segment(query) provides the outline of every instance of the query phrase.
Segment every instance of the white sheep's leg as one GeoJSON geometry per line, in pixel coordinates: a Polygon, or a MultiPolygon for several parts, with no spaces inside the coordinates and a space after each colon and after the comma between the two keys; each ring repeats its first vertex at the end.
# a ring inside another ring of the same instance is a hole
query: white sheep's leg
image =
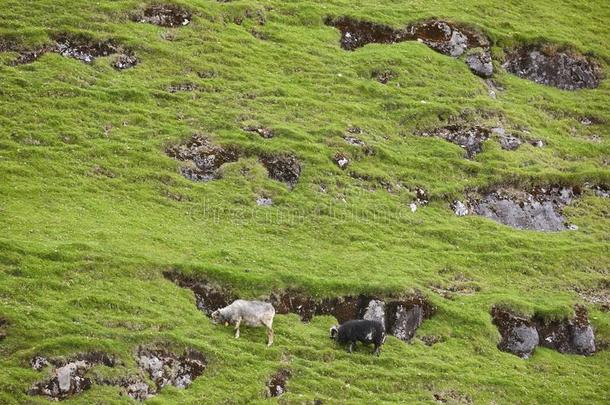
{"type": "Polygon", "coordinates": [[[235,324],[235,337],[236,339],[240,337],[240,329],[239,329],[241,321],[241,318],[238,318],[235,324]]]}
{"type": "Polygon", "coordinates": [[[267,347],[269,347],[273,344],[274,334],[272,326],[272,321],[268,321],[270,322],[262,322],[265,327],[266,327],[267,331],[267,347]]]}

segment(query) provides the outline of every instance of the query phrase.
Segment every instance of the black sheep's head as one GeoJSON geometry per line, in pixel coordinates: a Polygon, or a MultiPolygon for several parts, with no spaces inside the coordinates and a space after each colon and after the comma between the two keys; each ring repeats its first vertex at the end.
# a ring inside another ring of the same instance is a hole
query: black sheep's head
{"type": "Polygon", "coordinates": [[[330,338],[336,340],[338,337],[338,327],[339,326],[335,325],[330,328],[330,338]]]}

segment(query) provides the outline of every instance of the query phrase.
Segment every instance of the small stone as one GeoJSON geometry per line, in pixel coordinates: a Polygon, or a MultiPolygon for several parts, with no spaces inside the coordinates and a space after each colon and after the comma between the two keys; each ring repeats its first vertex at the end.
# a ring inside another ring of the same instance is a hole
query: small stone
{"type": "Polygon", "coordinates": [[[342,169],[344,169],[348,166],[349,162],[349,160],[345,154],[338,152],[333,158],[334,162],[342,169]]]}
{"type": "Polygon", "coordinates": [[[274,203],[273,202],[271,198],[261,197],[258,198],[257,198],[256,202],[258,206],[270,206],[274,203]]]}
{"type": "Polygon", "coordinates": [[[137,65],[138,61],[138,60],[134,55],[122,54],[117,57],[113,64],[113,67],[119,70],[122,70],[131,68],[137,65]]]}
{"type": "Polygon", "coordinates": [[[458,200],[457,200],[453,202],[452,206],[451,206],[456,216],[465,216],[469,214],[469,210],[465,204],[458,200]]]}

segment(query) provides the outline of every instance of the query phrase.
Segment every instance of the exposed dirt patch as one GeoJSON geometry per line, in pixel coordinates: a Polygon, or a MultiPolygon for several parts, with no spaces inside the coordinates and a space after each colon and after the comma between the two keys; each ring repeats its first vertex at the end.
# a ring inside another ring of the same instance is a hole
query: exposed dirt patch
{"type": "Polygon", "coordinates": [[[164,276],[181,287],[190,289],[195,293],[196,304],[197,308],[204,312],[207,316],[211,316],[211,313],[232,303],[237,297],[233,295],[230,291],[220,286],[213,283],[200,281],[181,275],[176,272],[164,272],[164,276]]]}
{"type": "Polygon", "coordinates": [[[372,43],[383,43],[387,44],[405,41],[407,33],[406,30],[401,30],[382,24],[377,24],[372,22],[355,20],[349,17],[341,17],[333,19],[329,17],[325,22],[327,25],[332,26],[340,30],[341,34],[341,47],[346,50],[354,50],[367,44],[372,43]]]}
{"type": "Polygon", "coordinates": [[[341,34],[341,47],[346,50],[352,51],[367,44],[373,43],[388,44],[406,41],[419,41],[440,53],[454,57],[460,57],[469,49],[474,50],[464,59],[473,72],[483,77],[491,77],[493,73],[493,67],[489,50],[489,40],[481,33],[469,27],[462,25],[440,20],[432,20],[413,24],[404,28],[396,29],[386,25],[358,20],[343,16],[336,18],[327,18],[325,23],[340,30],[341,34]]]}
{"type": "Polygon", "coordinates": [[[446,299],[453,300],[458,296],[469,295],[473,295],[481,289],[478,285],[471,283],[463,283],[456,282],[446,285],[436,285],[430,286],[430,289],[441,296],[446,299]]]}
{"type": "Polygon", "coordinates": [[[512,151],[518,149],[523,142],[520,138],[509,133],[507,133],[506,129],[502,127],[496,127],[491,129],[492,133],[497,136],[499,142],[502,149],[512,151]]]}
{"type": "Polygon", "coordinates": [[[86,63],[91,63],[98,57],[104,57],[118,52],[118,48],[114,40],[98,40],[82,35],[61,34],[55,38],[56,42],[55,51],[65,57],[68,57],[79,60],[86,63]]]}
{"type": "Polygon", "coordinates": [[[365,142],[358,138],[354,136],[347,134],[345,135],[344,136],[344,140],[349,144],[355,146],[361,147],[365,146],[365,142]]]}
{"type": "Polygon", "coordinates": [[[559,351],[561,353],[567,353],[585,355],[592,355],[596,350],[594,332],[592,327],[589,323],[587,309],[583,306],[576,305],[575,310],[575,315],[573,319],[554,320],[550,321],[540,318],[535,318],[540,338],[540,345],[559,351]]]}
{"type": "Polygon", "coordinates": [[[254,125],[250,126],[246,126],[242,128],[244,131],[258,134],[261,137],[265,139],[269,139],[274,137],[274,131],[270,128],[262,126],[254,125]]]}
{"type": "Polygon", "coordinates": [[[125,49],[112,39],[101,40],[82,34],[70,34],[64,33],[53,36],[54,43],[42,46],[36,49],[22,49],[15,45],[11,51],[19,52],[19,57],[15,60],[11,62],[11,65],[19,65],[32,63],[46,53],[51,52],[59,54],[65,57],[76,59],[88,64],[92,63],[96,58],[109,56],[114,54],[118,54],[117,58],[111,63],[113,67],[120,70],[130,68],[136,65],[138,61],[135,55],[130,51],[125,49]]]}
{"type": "Polygon", "coordinates": [[[286,183],[292,189],[297,183],[301,173],[301,164],[295,155],[287,153],[280,153],[278,154],[266,154],[259,156],[259,160],[263,166],[267,169],[269,177],[275,180],[286,183]]]}
{"type": "Polygon", "coordinates": [[[131,68],[137,65],[138,61],[139,62],[136,56],[130,53],[125,53],[118,55],[111,65],[118,70],[123,70],[131,68]]]}
{"type": "Polygon", "coordinates": [[[603,76],[600,66],[593,60],[573,50],[557,48],[547,44],[541,45],[528,45],[508,51],[503,66],[506,70],[520,77],[542,84],[566,90],[575,90],[585,88],[594,88],[598,87],[603,76]]]}
{"type": "Polygon", "coordinates": [[[371,74],[371,77],[376,80],[382,84],[386,84],[397,77],[396,73],[390,70],[385,69],[383,70],[373,70],[371,74]]]}
{"type": "Polygon", "coordinates": [[[502,339],[498,346],[500,350],[512,353],[524,358],[528,358],[538,345],[550,348],[560,352],[584,355],[592,355],[596,350],[594,332],[589,322],[586,308],[582,306],[576,306],[574,319],[547,320],[541,317],[530,318],[517,315],[501,308],[494,307],[491,312],[494,323],[500,332],[502,339]]]}
{"type": "Polygon", "coordinates": [[[156,391],[147,384],[144,380],[139,377],[135,376],[130,376],[118,382],[107,382],[106,386],[107,385],[117,385],[121,387],[126,395],[134,399],[139,401],[143,401],[155,395],[156,391]]]}
{"type": "Polygon", "coordinates": [[[596,196],[604,198],[610,198],[610,189],[609,187],[602,184],[594,185],[592,185],[586,184],[587,188],[589,188],[596,196]]]}
{"type": "Polygon", "coordinates": [[[433,394],[434,399],[437,403],[446,404],[452,404],[469,405],[474,403],[472,399],[467,395],[454,390],[450,390],[446,391],[440,391],[433,394]]]}
{"type": "Polygon", "coordinates": [[[189,92],[197,90],[198,88],[197,84],[193,83],[180,83],[178,84],[172,85],[167,88],[167,91],[171,93],[185,92],[189,92]]]}
{"type": "Polygon", "coordinates": [[[580,188],[554,186],[552,187],[537,187],[528,192],[512,189],[499,189],[487,194],[480,198],[470,198],[465,214],[472,213],[489,218],[497,222],[520,229],[525,229],[545,231],[559,231],[574,228],[567,224],[562,214],[562,208],[570,203],[581,194],[580,188]]]}
{"type": "Polygon", "coordinates": [[[145,371],[155,383],[159,390],[166,386],[171,385],[180,388],[186,388],[191,385],[194,380],[203,373],[207,365],[207,360],[203,354],[193,349],[189,349],[182,355],[178,355],[163,349],[139,348],[137,355],[137,361],[141,369],[145,371]]]}
{"type": "Polygon", "coordinates": [[[175,4],[154,4],[149,6],[141,12],[132,16],[132,20],[138,22],[144,22],[165,27],[176,27],[188,25],[192,19],[192,12],[175,4]]]}
{"type": "Polygon", "coordinates": [[[43,55],[48,52],[52,50],[52,48],[47,46],[32,50],[27,50],[20,52],[18,58],[11,62],[12,66],[28,64],[33,63],[43,55]]]}
{"type": "MultiPolygon", "coordinates": [[[[365,319],[376,320],[387,326],[387,331],[402,340],[410,341],[418,328],[425,319],[429,318],[435,313],[436,309],[423,295],[415,294],[398,299],[384,299],[368,295],[346,296],[333,298],[317,299],[292,289],[280,292],[272,292],[267,301],[273,305],[277,314],[296,313],[303,322],[310,322],[314,316],[327,315],[334,316],[339,323],[354,319],[365,319]]],[[[197,307],[209,317],[214,310],[227,306],[238,298],[227,289],[211,284],[180,275],[175,272],[165,272],[164,276],[182,287],[192,289],[195,294],[197,307]]]]}
{"type": "Polygon", "coordinates": [[[193,135],[190,139],[183,143],[178,145],[167,147],[166,152],[169,156],[187,163],[179,169],[185,178],[195,181],[208,181],[220,178],[218,170],[223,164],[237,161],[239,157],[239,151],[234,147],[229,146],[225,147],[214,144],[209,138],[201,135],[193,135]]]}
{"type": "Polygon", "coordinates": [[[267,397],[278,397],[285,393],[287,389],[286,386],[287,382],[291,375],[290,371],[286,369],[280,369],[271,377],[267,384],[267,397]]]}
{"type": "Polygon", "coordinates": [[[110,367],[114,367],[116,363],[115,359],[104,353],[95,352],[93,353],[80,354],[71,359],[47,359],[40,356],[34,357],[30,363],[34,369],[39,371],[49,365],[54,367],[51,378],[35,383],[28,391],[28,395],[40,395],[48,397],[55,400],[61,400],[81,392],[90,388],[93,382],[90,378],[86,376],[87,371],[96,365],[104,365],[110,367]]]}
{"type": "Polygon", "coordinates": [[[483,143],[490,137],[490,130],[486,128],[477,126],[448,125],[448,126],[437,128],[431,131],[424,131],[419,133],[420,136],[429,137],[438,137],[446,140],[460,146],[465,150],[465,154],[468,159],[473,159],[476,155],[476,154],[481,152],[483,143]]]}
{"type": "Polygon", "coordinates": [[[420,40],[433,49],[443,54],[455,57],[461,56],[468,48],[489,48],[489,41],[484,35],[468,27],[445,21],[437,20],[432,20],[412,25],[408,29],[408,34],[407,38],[410,40],[420,40]]]}
{"type": "MultiPolygon", "coordinates": [[[[223,164],[238,161],[240,157],[248,155],[235,146],[223,146],[215,144],[206,136],[196,134],[186,141],[180,144],[166,147],[166,155],[186,163],[179,170],[187,178],[194,181],[208,181],[220,178],[220,169],[223,164]]],[[[290,153],[262,153],[257,156],[259,161],[266,169],[270,178],[286,183],[291,189],[295,186],[301,174],[301,165],[297,157],[290,153]]]]}
{"type": "Polygon", "coordinates": [[[8,326],[8,321],[2,318],[0,318],[0,341],[6,338],[7,332],[6,334],[6,329],[8,326]]]}
{"type": "Polygon", "coordinates": [[[442,336],[434,335],[425,335],[420,337],[421,341],[426,345],[428,346],[432,346],[438,343],[440,343],[444,341],[443,337],[442,336]]]}

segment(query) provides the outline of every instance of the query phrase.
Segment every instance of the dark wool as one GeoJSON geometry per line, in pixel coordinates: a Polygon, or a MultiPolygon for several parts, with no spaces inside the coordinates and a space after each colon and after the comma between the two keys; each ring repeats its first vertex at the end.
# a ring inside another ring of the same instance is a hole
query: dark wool
{"type": "Polygon", "coordinates": [[[359,341],[365,344],[374,344],[375,348],[375,354],[378,354],[381,346],[385,340],[385,331],[383,326],[379,321],[365,320],[351,320],[344,323],[338,327],[337,341],[342,344],[350,343],[348,350],[351,352],[355,343],[359,341]]]}

